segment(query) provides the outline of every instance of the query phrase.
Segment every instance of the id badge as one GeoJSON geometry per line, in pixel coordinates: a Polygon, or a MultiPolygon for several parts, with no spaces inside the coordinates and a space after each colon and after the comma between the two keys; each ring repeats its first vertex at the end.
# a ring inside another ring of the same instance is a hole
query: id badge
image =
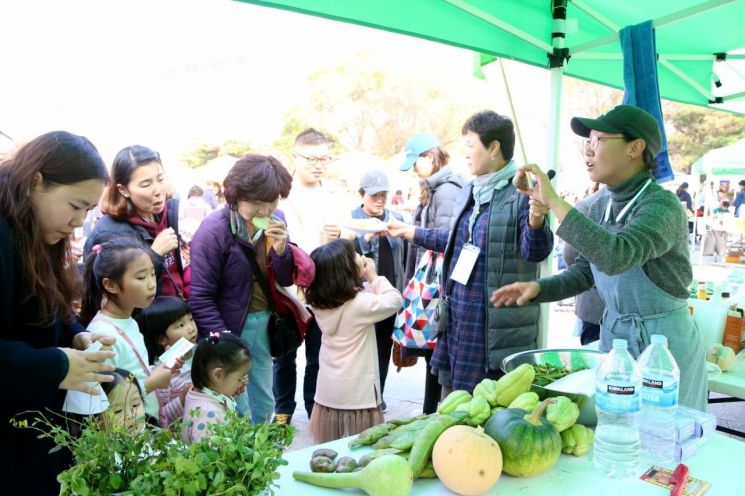
{"type": "Polygon", "coordinates": [[[464,285],[467,284],[477,260],[480,250],[477,246],[469,243],[465,243],[462,248],[454,269],[450,277],[453,280],[464,285]]]}

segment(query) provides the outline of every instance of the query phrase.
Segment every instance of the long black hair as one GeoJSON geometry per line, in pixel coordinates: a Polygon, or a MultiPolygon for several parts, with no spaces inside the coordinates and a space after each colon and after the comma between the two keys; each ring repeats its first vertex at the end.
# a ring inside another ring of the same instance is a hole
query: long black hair
{"type": "Polygon", "coordinates": [[[100,372],[102,374],[114,377],[114,380],[110,382],[101,382],[101,386],[107,397],[116,386],[130,382],[137,386],[136,387],[140,396],[144,400],[144,395],[140,385],[133,373],[127,370],[121,368],[117,368],[113,371],[100,372]]]}
{"type": "Polygon", "coordinates": [[[74,264],[69,263],[71,250],[69,236],[50,246],[44,243],[39,220],[35,218],[29,194],[39,173],[45,189],[76,184],[95,179],[106,185],[109,178],[107,169],[95,146],[86,138],[64,131],[54,131],[39,136],[4,158],[0,163],[0,217],[4,218],[12,228],[20,257],[18,271],[25,283],[28,293],[20,296],[25,299],[34,297],[38,300],[39,308],[36,325],[51,324],[57,317],[70,322],[74,317],[70,302],[79,297],[80,287],[74,264]]]}
{"type": "Polygon", "coordinates": [[[112,170],[112,181],[104,195],[104,200],[102,206],[102,211],[116,218],[122,219],[135,214],[135,209],[130,200],[122,195],[118,189],[117,185],[127,186],[130,182],[132,175],[137,168],[155,163],[162,165],[161,157],[156,151],[142,145],[133,145],[120,150],[113,161],[112,170]]]}
{"type": "Polygon", "coordinates": [[[85,285],[81,308],[81,324],[87,325],[101,308],[104,295],[109,296],[103,285],[103,278],[119,283],[131,262],[139,258],[144,254],[148,256],[155,266],[156,262],[150,249],[140,241],[132,238],[118,237],[94,247],[86,262],[84,277],[85,285]]]}
{"type": "Polygon", "coordinates": [[[160,343],[161,338],[166,335],[167,328],[183,317],[191,312],[187,303],[176,297],[170,296],[160,296],[155,298],[150,306],[141,310],[135,318],[138,324],[140,332],[143,334],[145,343],[148,353],[149,363],[154,363],[156,358],[162,354],[165,350],[164,346],[160,343]]]}

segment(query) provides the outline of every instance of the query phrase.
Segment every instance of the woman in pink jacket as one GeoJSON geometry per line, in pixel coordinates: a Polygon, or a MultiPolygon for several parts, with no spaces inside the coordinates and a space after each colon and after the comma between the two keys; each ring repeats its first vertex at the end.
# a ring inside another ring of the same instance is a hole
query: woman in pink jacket
{"type": "Polygon", "coordinates": [[[319,371],[314,404],[309,427],[316,443],[321,443],[356,434],[374,425],[384,422],[381,401],[377,349],[374,324],[394,314],[402,304],[401,294],[383,277],[377,275],[374,261],[356,254],[352,242],[345,240],[334,240],[314,250],[311,255],[316,267],[316,278],[305,293],[307,303],[311,305],[322,334],[319,362],[319,371]],[[363,278],[369,283],[363,286],[363,278]]]}

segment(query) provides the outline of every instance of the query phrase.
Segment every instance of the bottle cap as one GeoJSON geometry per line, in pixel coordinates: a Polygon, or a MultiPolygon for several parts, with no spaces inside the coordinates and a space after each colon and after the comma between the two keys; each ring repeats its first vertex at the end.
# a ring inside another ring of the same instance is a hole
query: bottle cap
{"type": "Polygon", "coordinates": [[[730,297],[730,292],[724,291],[726,292],[722,292],[721,295],[722,299],[726,299],[730,297]]]}
{"type": "Polygon", "coordinates": [[[661,344],[665,346],[667,346],[667,340],[666,336],[658,334],[655,334],[651,336],[651,344],[661,344]]]}
{"type": "Polygon", "coordinates": [[[627,341],[624,339],[614,339],[613,341],[613,345],[612,345],[614,349],[619,348],[626,349],[627,347],[627,341]]]}

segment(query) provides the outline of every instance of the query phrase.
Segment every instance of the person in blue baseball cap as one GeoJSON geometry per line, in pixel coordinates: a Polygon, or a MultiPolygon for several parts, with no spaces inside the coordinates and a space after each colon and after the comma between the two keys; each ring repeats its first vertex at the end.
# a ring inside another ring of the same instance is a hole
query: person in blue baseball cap
{"type": "MultiPolygon", "coordinates": [[[[421,133],[413,136],[407,141],[404,147],[404,151],[406,155],[404,160],[400,167],[400,171],[407,171],[418,164],[420,158],[424,158],[426,157],[425,153],[437,148],[441,150],[439,141],[434,135],[427,133],[421,133]]],[[[444,155],[448,155],[446,151],[444,155]]],[[[447,157],[444,161],[447,162],[447,157]]]]}
{"type": "MultiPolygon", "coordinates": [[[[463,176],[455,172],[449,164],[449,154],[440,144],[436,137],[427,133],[419,133],[410,138],[405,145],[406,156],[400,168],[403,172],[413,168],[420,180],[420,202],[413,214],[413,224],[426,228],[449,229],[455,212],[456,201],[462,188],[467,182],[463,176]]],[[[402,351],[404,356],[415,355],[424,357],[427,364],[423,409],[424,414],[435,413],[441,394],[441,388],[436,376],[432,374],[430,362],[433,352],[429,347],[418,349],[404,347],[402,351]]],[[[412,279],[420,264],[420,260],[427,250],[410,242],[406,259],[406,280],[412,279]]],[[[431,257],[431,263],[436,262],[436,257],[431,257]]]]}
{"type": "Polygon", "coordinates": [[[538,183],[529,193],[532,203],[550,208],[560,223],[556,234],[579,253],[574,264],[559,275],[528,282],[516,282],[500,288],[492,294],[492,304],[497,307],[562,300],[596,287],[607,308],[601,324],[599,350],[609,351],[614,338],[627,339],[630,353],[636,358],[643,352],[654,334],[665,335],[669,349],[680,367],[679,404],[705,411],[707,402],[707,383],[704,358],[706,346],[701,333],[691,318],[687,302],[692,275],[688,245],[688,222],[681,203],[675,195],[655,182],[653,174],[655,159],[661,148],[660,130],[654,117],[642,109],[628,105],[620,105],[596,118],[575,117],[571,121],[572,130],[583,138],[584,163],[590,179],[608,186],[591,196],[583,213],[559,197],[546,174],[534,165],[521,166],[520,174],[532,173],[538,183]]]}

